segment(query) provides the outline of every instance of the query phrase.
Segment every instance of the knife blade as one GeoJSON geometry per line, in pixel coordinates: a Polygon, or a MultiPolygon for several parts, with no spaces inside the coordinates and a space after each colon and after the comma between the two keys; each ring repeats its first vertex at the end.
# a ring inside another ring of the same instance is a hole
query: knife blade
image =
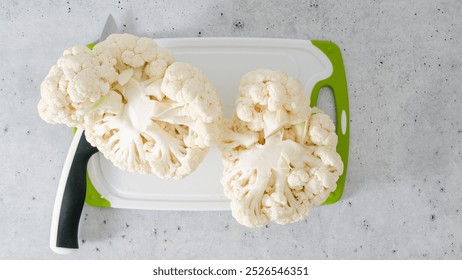
{"type": "Polygon", "coordinates": [[[120,32],[114,19],[112,15],[110,14],[107,19],[100,37],[98,41],[98,42],[101,41],[105,40],[108,36],[114,33],[118,33],[120,32]]]}

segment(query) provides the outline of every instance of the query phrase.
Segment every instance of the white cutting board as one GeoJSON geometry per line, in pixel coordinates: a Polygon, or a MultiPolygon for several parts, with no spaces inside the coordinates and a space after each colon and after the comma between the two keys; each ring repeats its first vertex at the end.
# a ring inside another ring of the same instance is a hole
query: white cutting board
{"type": "MultiPolygon", "coordinates": [[[[261,68],[265,68],[284,71],[291,76],[297,77],[303,84],[306,92],[311,93],[314,86],[317,82],[329,77],[332,73],[333,67],[328,57],[308,40],[265,39],[255,38],[179,38],[177,39],[156,39],[159,45],[172,51],[177,60],[189,63],[203,71],[218,91],[222,100],[224,116],[230,117],[234,108],[240,77],[249,71],[261,68]]],[[[116,167],[100,153],[95,154],[88,163],[88,175],[96,190],[109,202],[111,207],[118,208],[161,210],[229,210],[229,200],[225,197],[220,180],[222,173],[222,166],[219,150],[213,145],[197,170],[183,180],[163,180],[154,175],[143,175],[120,170],[116,167]]]]}

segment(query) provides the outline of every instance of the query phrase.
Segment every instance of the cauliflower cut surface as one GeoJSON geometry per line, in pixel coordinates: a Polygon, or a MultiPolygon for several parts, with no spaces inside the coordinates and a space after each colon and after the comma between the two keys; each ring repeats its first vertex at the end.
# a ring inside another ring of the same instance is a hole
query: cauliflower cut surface
{"type": "Polygon", "coordinates": [[[42,99],[39,104],[39,112],[43,119],[52,123],[60,123],[84,128],[87,140],[100,151],[120,169],[142,173],[156,173],[159,177],[180,179],[194,171],[203,159],[210,145],[215,141],[218,134],[218,122],[221,118],[221,105],[215,90],[206,77],[197,69],[186,63],[176,62],[171,53],[161,48],[151,39],[138,37],[128,34],[113,34],[90,50],[84,47],[76,47],[69,49],[52,69],[42,84],[42,99]]]}
{"type": "Polygon", "coordinates": [[[232,121],[225,121],[222,139],[220,143],[224,166],[222,181],[226,195],[231,199],[232,214],[239,223],[249,227],[262,226],[269,221],[284,224],[299,221],[308,215],[312,206],[322,204],[336,187],[337,180],[343,171],[343,164],[339,155],[336,151],[337,139],[333,122],[328,116],[318,109],[310,109],[307,96],[299,81],[283,73],[264,69],[259,69],[246,74],[242,79],[235,113],[232,121]],[[277,106],[272,105],[271,96],[276,96],[284,102],[277,106]],[[266,93],[265,98],[254,98],[253,88],[257,88],[259,93],[266,93]],[[292,86],[279,86],[288,84],[292,86]],[[247,117],[247,113],[253,117],[247,117]]]}

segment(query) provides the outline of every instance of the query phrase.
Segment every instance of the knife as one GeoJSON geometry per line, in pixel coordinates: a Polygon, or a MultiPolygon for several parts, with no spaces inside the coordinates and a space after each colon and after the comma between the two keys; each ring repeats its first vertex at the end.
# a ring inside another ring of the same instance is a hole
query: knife
{"type": "MultiPolygon", "coordinates": [[[[62,171],[57,191],[52,217],[50,239],[50,248],[56,253],[65,255],[76,251],[79,247],[78,237],[79,223],[84,204],[86,191],[86,176],[87,164],[92,155],[98,152],[97,148],[92,146],[86,141],[84,130],[79,128],[76,132],[71,143],[62,171]]],[[[119,33],[116,23],[111,14],[107,19],[99,40],[87,47],[92,48],[93,45],[105,39],[112,33],[119,33]]]]}

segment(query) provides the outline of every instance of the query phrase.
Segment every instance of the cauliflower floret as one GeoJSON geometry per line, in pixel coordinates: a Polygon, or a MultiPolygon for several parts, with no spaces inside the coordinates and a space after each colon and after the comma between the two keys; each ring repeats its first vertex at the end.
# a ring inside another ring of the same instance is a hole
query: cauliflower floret
{"type": "Polygon", "coordinates": [[[54,123],[59,122],[84,128],[88,142],[99,149],[116,166],[124,170],[142,173],[156,173],[159,177],[180,179],[194,171],[202,160],[210,145],[215,141],[219,132],[218,123],[221,118],[221,105],[216,91],[204,75],[197,69],[185,63],[175,62],[171,53],[161,48],[151,39],[138,37],[128,34],[113,34],[90,50],[81,46],[70,49],[52,70],[43,83],[42,98],[39,105],[39,112],[44,120],[54,123]]]}
{"type": "Polygon", "coordinates": [[[308,132],[309,134],[309,138],[313,144],[317,145],[324,146],[336,147],[338,141],[338,137],[335,131],[335,126],[331,118],[327,114],[321,113],[312,114],[309,120],[309,128],[308,132]]]}
{"type": "Polygon", "coordinates": [[[286,127],[283,131],[283,135],[284,139],[295,139],[299,142],[307,145],[326,146],[330,147],[335,148],[338,142],[338,137],[335,131],[335,126],[331,118],[321,110],[315,107],[312,111],[312,113],[306,121],[297,124],[289,127],[286,127]]]}
{"type": "Polygon", "coordinates": [[[104,41],[94,46],[93,51],[101,63],[112,65],[120,73],[127,69],[135,69],[134,77],[138,80],[144,80],[148,78],[155,80],[163,78],[167,67],[172,64],[175,60],[172,54],[168,51],[162,48],[158,47],[156,43],[150,38],[139,37],[129,34],[112,34],[104,41]]]}
{"type": "Polygon", "coordinates": [[[237,101],[236,117],[253,131],[263,131],[266,137],[286,126],[298,123],[306,119],[310,112],[309,107],[304,107],[308,102],[308,97],[304,92],[301,83],[296,79],[280,71],[275,71],[264,69],[259,69],[245,74],[241,79],[237,101]]]}
{"type": "MultiPolygon", "coordinates": [[[[308,100],[304,91],[298,91],[290,97],[301,102],[297,106],[296,116],[289,116],[285,119],[277,120],[273,127],[278,129],[267,134],[265,130],[270,126],[266,123],[275,121],[262,118],[263,124],[259,126],[249,125],[249,119],[242,119],[237,109],[234,116],[233,121],[224,122],[222,137],[219,147],[222,153],[224,168],[222,182],[226,196],[230,198],[233,217],[240,223],[248,227],[262,226],[269,221],[284,224],[298,221],[306,217],[310,212],[312,206],[322,204],[336,187],[336,183],[339,177],[343,172],[343,163],[339,155],[335,150],[336,140],[333,124],[329,117],[321,111],[316,109],[316,113],[311,115],[308,100]]],[[[237,108],[247,107],[252,109],[261,104],[261,99],[243,96],[241,91],[237,103],[237,108]]],[[[264,115],[270,108],[262,106],[259,115],[264,115]]],[[[264,69],[262,73],[274,73],[277,78],[283,76],[278,72],[270,72],[264,69]]],[[[246,87],[252,88],[254,84],[249,84],[247,79],[242,79],[246,87]]],[[[260,75],[254,71],[253,76],[260,75]]],[[[261,85],[258,79],[255,84],[261,85]]]]}
{"type": "Polygon", "coordinates": [[[39,101],[38,108],[39,115],[46,121],[50,123],[64,123],[71,127],[83,127],[83,118],[87,110],[91,105],[109,92],[111,84],[117,79],[117,73],[108,63],[100,63],[91,50],[83,46],[77,46],[68,49],[64,52],[62,57],[58,60],[57,64],[53,66],[41,85],[41,100],[39,101]]]}

